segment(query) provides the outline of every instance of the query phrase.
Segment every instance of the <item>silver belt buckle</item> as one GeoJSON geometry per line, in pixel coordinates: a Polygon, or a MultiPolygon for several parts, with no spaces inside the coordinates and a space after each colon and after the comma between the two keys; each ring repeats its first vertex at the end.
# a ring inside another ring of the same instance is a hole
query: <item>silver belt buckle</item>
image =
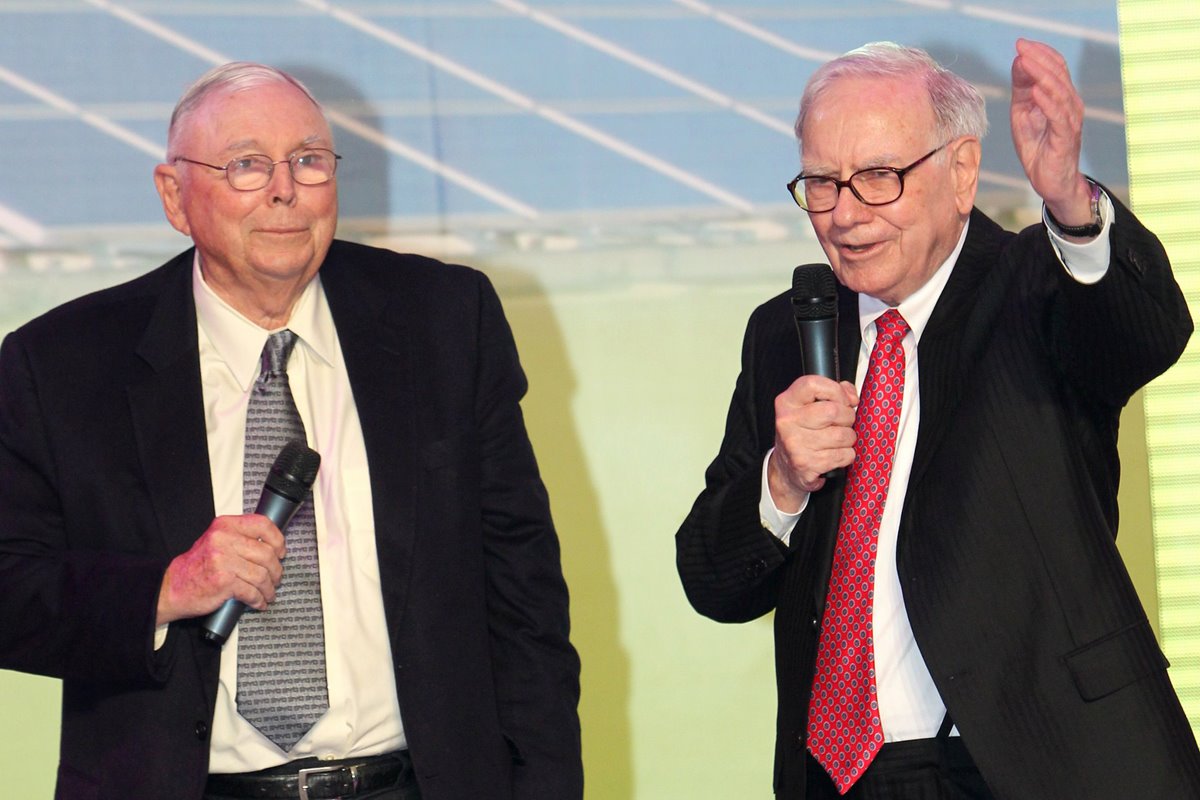
{"type": "Polygon", "coordinates": [[[361,764],[346,765],[306,768],[298,771],[298,800],[309,800],[307,780],[309,776],[314,774],[334,772],[349,769],[351,780],[352,792],[357,794],[360,783],[358,770],[361,764]]]}

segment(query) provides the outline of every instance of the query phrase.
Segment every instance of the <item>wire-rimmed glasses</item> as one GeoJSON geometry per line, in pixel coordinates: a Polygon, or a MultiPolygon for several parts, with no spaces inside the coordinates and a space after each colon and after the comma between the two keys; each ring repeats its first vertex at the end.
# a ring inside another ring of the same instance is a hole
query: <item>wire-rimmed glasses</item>
{"type": "Polygon", "coordinates": [[[323,148],[307,148],[291,154],[283,161],[274,161],[264,154],[248,154],[232,159],[224,167],[178,155],[172,160],[185,162],[223,171],[231,187],[239,191],[253,191],[268,186],[276,165],[286,163],[293,179],[300,185],[319,185],[330,181],[336,172],[337,163],[342,157],[331,150],[323,148]]]}

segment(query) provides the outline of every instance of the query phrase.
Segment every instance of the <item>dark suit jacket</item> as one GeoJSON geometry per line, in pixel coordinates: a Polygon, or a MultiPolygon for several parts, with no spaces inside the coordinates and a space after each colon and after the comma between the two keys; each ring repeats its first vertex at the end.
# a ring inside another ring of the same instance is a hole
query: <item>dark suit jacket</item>
{"type": "MultiPolygon", "coordinates": [[[[1111,232],[1112,257],[1108,274],[1094,286],[1079,285],[1058,264],[1042,226],[1008,234],[976,210],[963,249],[918,346],[921,416],[915,455],[899,532],[897,566],[916,642],[971,754],[997,798],[1119,800],[1200,797],[1200,755],[1166,673],[1166,663],[1115,546],[1119,466],[1116,445],[1119,411],[1137,389],[1176,361],[1193,329],[1161,244],[1120,205],[1111,232]]],[[[800,374],[800,354],[788,296],[782,294],[757,309],[750,319],[723,445],[706,473],[706,486],[677,535],[678,569],[693,607],[718,621],[745,621],[775,610],[778,706],[775,786],[779,797],[804,799],[807,705],[845,478],[812,495],[786,550],[758,521],[762,459],[774,441],[774,398],[800,374]]],[[[860,343],[856,294],[843,290],[838,302],[841,375],[853,377],[860,343]]]]}
{"type": "MultiPolygon", "coordinates": [[[[579,662],[568,640],[567,596],[547,500],[517,403],[527,387],[499,301],[485,276],[473,270],[336,241],[320,273],[340,338],[366,443],[388,631],[396,682],[412,757],[425,800],[581,797],[582,783],[577,707],[579,662]]],[[[59,798],[199,799],[206,775],[220,654],[199,638],[196,621],[175,623],[161,652],[151,650],[157,592],[166,566],[207,528],[214,514],[208,462],[189,251],[146,276],[67,304],[26,325],[5,339],[0,360],[0,667],[60,677],[64,683],[59,798]]]]}

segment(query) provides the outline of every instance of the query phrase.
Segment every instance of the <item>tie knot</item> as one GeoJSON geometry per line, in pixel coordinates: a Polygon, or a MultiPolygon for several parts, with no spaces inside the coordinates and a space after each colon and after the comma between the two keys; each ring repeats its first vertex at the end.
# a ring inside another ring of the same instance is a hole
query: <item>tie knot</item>
{"type": "Polygon", "coordinates": [[[910,329],[906,321],[896,309],[890,309],[876,319],[877,340],[889,342],[900,341],[910,329]]]}
{"type": "Polygon", "coordinates": [[[261,373],[263,376],[285,374],[288,359],[297,339],[296,333],[286,329],[270,335],[263,348],[261,373]]]}

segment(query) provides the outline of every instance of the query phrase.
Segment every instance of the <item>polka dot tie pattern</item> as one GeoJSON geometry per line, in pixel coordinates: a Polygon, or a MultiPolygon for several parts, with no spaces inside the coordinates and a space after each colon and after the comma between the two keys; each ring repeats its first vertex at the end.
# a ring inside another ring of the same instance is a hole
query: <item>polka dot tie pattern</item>
{"type": "Polygon", "coordinates": [[[849,469],[818,650],[807,728],[809,750],[830,776],[843,795],[866,770],[884,742],[876,693],[872,636],[875,561],[880,523],[894,458],[904,386],[905,356],[901,341],[910,328],[896,309],[890,309],[876,320],[877,339],[870,357],[854,425],[856,435],[855,460],[849,469]]]}

